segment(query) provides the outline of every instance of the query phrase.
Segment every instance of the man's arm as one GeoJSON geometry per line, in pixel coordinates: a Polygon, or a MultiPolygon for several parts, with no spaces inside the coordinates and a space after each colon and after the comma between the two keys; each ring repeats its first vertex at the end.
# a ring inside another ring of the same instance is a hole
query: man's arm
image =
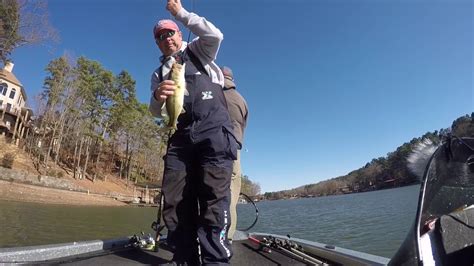
{"type": "Polygon", "coordinates": [[[199,37],[189,44],[190,48],[201,61],[203,64],[207,64],[215,60],[221,43],[223,39],[223,35],[221,31],[210,22],[194,13],[190,13],[182,7],[180,3],[179,5],[175,2],[181,2],[178,0],[170,0],[167,7],[170,7],[170,1],[175,5],[168,9],[172,15],[194,34],[199,37]]]}

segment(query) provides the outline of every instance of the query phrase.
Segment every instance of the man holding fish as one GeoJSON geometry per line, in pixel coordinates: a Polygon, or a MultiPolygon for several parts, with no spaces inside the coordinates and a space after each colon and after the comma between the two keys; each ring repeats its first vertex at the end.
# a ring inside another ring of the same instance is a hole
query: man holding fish
{"type": "Polygon", "coordinates": [[[204,18],[189,12],[182,7],[180,0],[167,0],[167,10],[197,37],[189,43],[182,40],[182,33],[176,23],[168,19],[161,20],[155,25],[153,32],[156,43],[162,53],[161,66],[152,73],[151,88],[150,111],[154,116],[167,118],[171,134],[168,144],[162,187],[164,198],[163,219],[168,229],[168,244],[175,248],[173,260],[178,264],[199,265],[228,265],[232,253],[226,236],[230,225],[230,185],[233,161],[236,157],[239,144],[233,134],[233,130],[222,89],[224,82],[223,74],[218,66],[214,63],[223,35],[218,28],[204,18]],[[198,245],[200,245],[201,257],[199,258],[198,245]]]}

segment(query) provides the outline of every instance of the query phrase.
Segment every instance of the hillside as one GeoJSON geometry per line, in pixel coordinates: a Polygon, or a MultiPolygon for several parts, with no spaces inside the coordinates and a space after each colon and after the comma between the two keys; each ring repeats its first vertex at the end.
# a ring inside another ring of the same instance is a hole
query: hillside
{"type": "Polygon", "coordinates": [[[306,197],[312,197],[332,195],[362,192],[404,186],[419,183],[418,178],[408,170],[406,160],[409,155],[417,144],[424,139],[429,139],[435,143],[439,143],[442,139],[451,134],[460,137],[474,137],[474,113],[457,118],[453,123],[450,128],[437,130],[433,132],[428,132],[420,137],[414,138],[408,142],[401,145],[394,151],[388,153],[386,157],[374,158],[364,166],[345,175],[337,177],[314,184],[309,184],[293,189],[275,192],[265,193],[264,199],[276,199],[306,197]]]}
{"type": "MultiPolygon", "coordinates": [[[[53,164],[49,164],[49,168],[38,171],[35,167],[32,158],[26,152],[15,145],[7,142],[8,140],[4,136],[0,136],[0,158],[4,158],[6,153],[14,154],[14,159],[12,169],[19,173],[27,173],[33,175],[42,175],[55,177],[58,181],[66,181],[70,183],[80,191],[88,191],[92,194],[109,195],[121,195],[122,197],[131,199],[134,195],[134,189],[135,187],[131,181],[128,186],[125,181],[110,175],[107,176],[106,181],[100,180],[93,182],[88,179],[74,179],[72,175],[71,171],[53,164]]],[[[24,194],[36,194],[36,200],[43,197],[44,199],[39,202],[48,202],[62,203],[61,200],[55,202],[55,199],[66,198],[65,193],[74,194],[74,192],[63,191],[59,192],[55,189],[43,189],[36,186],[31,186],[27,184],[17,184],[21,182],[17,180],[8,180],[16,182],[13,185],[12,182],[1,182],[0,185],[0,199],[6,199],[11,200],[16,198],[22,200],[16,196],[24,194]],[[48,195],[52,196],[48,200],[48,195]]],[[[102,201],[97,198],[93,200],[80,197],[71,197],[76,198],[82,202],[88,202],[95,205],[93,201],[102,201]]],[[[5,171],[10,170],[0,167],[0,176],[5,171]]],[[[111,205],[110,203],[104,202],[99,205],[111,205]]]]}

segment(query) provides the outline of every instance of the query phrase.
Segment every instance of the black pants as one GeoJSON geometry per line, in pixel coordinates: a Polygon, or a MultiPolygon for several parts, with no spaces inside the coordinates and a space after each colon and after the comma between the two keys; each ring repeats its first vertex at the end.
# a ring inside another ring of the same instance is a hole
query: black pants
{"type": "Polygon", "coordinates": [[[227,241],[227,234],[230,224],[230,183],[232,171],[233,153],[236,143],[226,133],[221,131],[198,143],[192,143],[188,136],[176,134],[170,139],[168,150],[165,160],[165,169],[163,181],[164,205],[163,218],[168,229],[168,245],[175,247],[174,260],[178,262],[186,262],[190,265],[199,265],[198,244],[201,248],[201,260],[204,265],[228,265],[232,252],[227,241]]]}

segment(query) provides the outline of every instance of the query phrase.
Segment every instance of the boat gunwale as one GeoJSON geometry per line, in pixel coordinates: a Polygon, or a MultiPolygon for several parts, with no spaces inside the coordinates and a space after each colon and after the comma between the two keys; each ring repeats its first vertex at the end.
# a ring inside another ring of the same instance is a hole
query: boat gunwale
{"type": "Polygon", "coordinates": [[[55,244],[51,244],[32,246],[18,247],[4,248],[0,248],[0,263],[21,263],[42,262],[91,253],[110,251],[117,249],[124,248],[130,241],[130,237],[119,238],[106,240],[93,240],[73,242],[55,244]]]}
{"type": "MultiPolygon", "coordinates": [[[[102,252],[118,250],[122,250],[128,246],[131,248],[130,241],[131,237],[123,237],[121,238],[106,240],[95,240],[43,245],[21,247],[5,248],[0,248],[0,263],[21,263],[44,262],[77,256],[82,256],[90,254],[96,254],[102,252]]],[[[388,258],[334,246],[331,246],[317,242],[291,237],[291,239],[285,236],[274,234],[257,232],[245,233],[239,231],[239,240],[247,240],[249,236],[259,239],[266,237],[273,237],[285,240],[289,240],[302,246],[307,253],[344,265],[387,265],[391,259],[388,258]]],[[[160,238],[160,242],[165,240],[166,236],[160,238]]]]}

